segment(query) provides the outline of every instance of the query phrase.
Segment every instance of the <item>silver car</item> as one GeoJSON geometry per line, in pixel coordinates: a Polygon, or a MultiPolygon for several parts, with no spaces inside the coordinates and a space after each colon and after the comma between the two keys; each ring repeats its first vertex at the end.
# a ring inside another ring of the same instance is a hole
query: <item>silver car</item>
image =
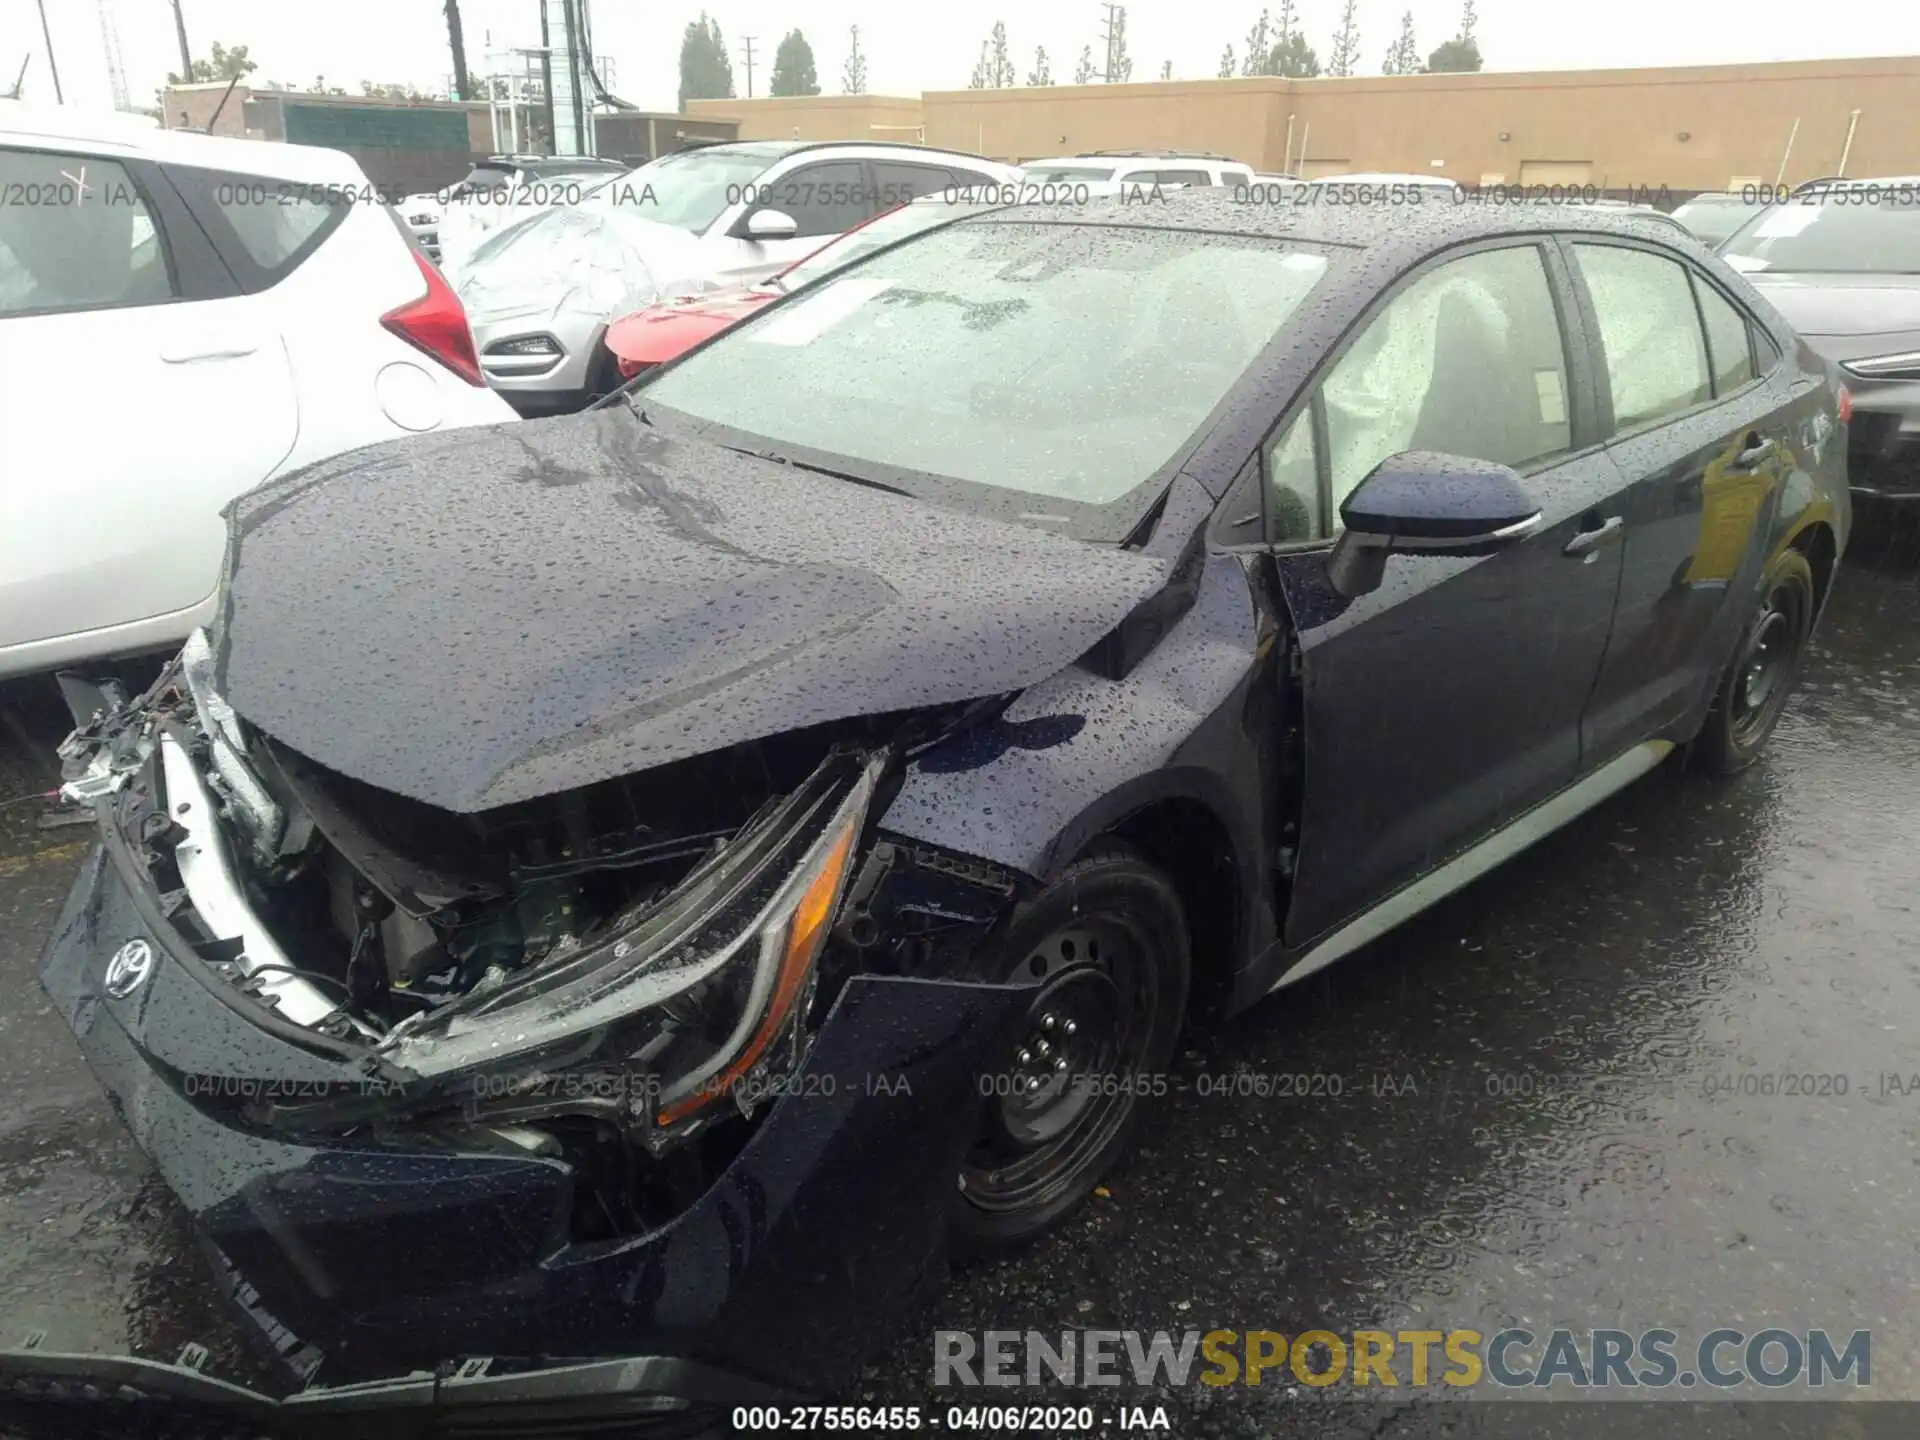
{"type": "Polygon", "coordinates": [[[617,369],[602,340],[610,320],[661,298],[748,285],[770,277],[876,213],[927,195],[1018,183],[1019,170],[980,157],[913,145],[858,142],[744,142],[704,147],[661,157],[615,180],[579,203],[546,210],[498,229],[476,248],[457,280],[487,381],[524,415],[575,409],[618,384],[617,369]]]}

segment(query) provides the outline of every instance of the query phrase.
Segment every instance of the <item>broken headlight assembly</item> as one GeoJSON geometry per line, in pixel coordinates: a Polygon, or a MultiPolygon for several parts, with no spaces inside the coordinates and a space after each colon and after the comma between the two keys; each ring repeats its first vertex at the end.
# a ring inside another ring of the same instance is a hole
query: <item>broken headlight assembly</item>
{"type": "MultiPolygon", "coordinates": [[[[854,864],[858,842],[886,755],[836,749],[801,786],[773,803],[662,899],[605,927],[599,938],[520,977],[403,1021],[374,1049],[395,1067],[423,1078],[471,1080],[468,1119],[506,1118],[569,1108],[581,1088],[568,1077],[590,1066],[620,1079],[611,1090],[628,1123],[643,1126],[651,1148],[730,1101],[745,1109],[769,1071],[797,1064],[797,1025],[814,986],[815,968],[854,864]]],[[[611,1087],[586,1083],[604,1099],[611,1087]]]]}
{"type": "MultiPolygon", "coordinates": [[[[310,810],[320,792],[293,784],[272,741],[249,733],[213,688],[207,639],[197,633],[177,663],[138,701],[97,689],[74,705],[82,725],[62,748],[72,797],[95,804],[184,940],[236,994],[363,1062],[369,1086],[335,1086],[309,1102],[247,1104],[249,1121],[318,1135],[392,1126],[492,1130],[545,1149],[523,1123],[576,1115],[611,1122],[655,1153],[726,1113],[748,1113],[802,1062],[818,963],[849,880],[876,789],[895,752],[888,742],[822,744],[723,826],[712,806],[698,812],[703,824],[657,832],[652,851],[688,854],[669,881],[631,879],[624,854],[604,851],[562,873],[551,866],[468,907],[421,899],[375,867],[391,890],[428,914],[432,976],[409,969],[366,992],[360,967],[382,896],[337,847],[346,833],[333,809],[310,810]],[[369,911],[357,931],[326,922],[328,895],[369,911]],[[597,874],[610,879],[583,915],[579,888],[597,874]],[[403,1016],[366,1000],[406,999],[403,1016]],[[509,919],[541,908],[541,924],[509,919]]],[[[669,784],[697,797],[704,772],[669,784]]]]}

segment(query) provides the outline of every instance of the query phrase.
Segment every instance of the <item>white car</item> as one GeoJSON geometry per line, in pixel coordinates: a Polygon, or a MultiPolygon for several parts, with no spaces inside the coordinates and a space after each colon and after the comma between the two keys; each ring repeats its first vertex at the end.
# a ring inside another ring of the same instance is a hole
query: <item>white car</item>
{"type": "Polygon", "coordinates": [[[870,217],[919,197],[1018,183],[1019,170],[977,156],[885,142],[740,142],[667,154],[600,187],[578,204],[543,211],[497,230],[476,248],[456,282],[470,315],[482,366],[492,384],[525,414],[575,409],[618,385],[617,368],[603,338],[611,320],[663,298],[751,285],[778,273],[870,217]]]}
{"type": "Polygon", "coordinates": [[[408,195],[398,208],[423,249],[452,281],[457,281],[457,270],[487,234],[539,210],[577,202],[599,186],[631,168],[615,161],[588,157],[548,157],[501,155],[477,162],[461,182],[440,191],[408,195]]]}
{"type": "Polygon", "coordinates": [[[1022,167],[1024,177],[1031,182],[1115,182],[1122,185],[1204,186],[1234,188],[1252,186],[1256,177],[1251,167],[1220,156],[1199,153],[1134,151],[1130,152],[1093,152],[1026,162],[1022,167]]]}
{"type": "Polygon", "coordinates": [[[398,436],[513,419],[512,412],[483,383],[462,306],[349,156],[324,149],[162,130],[129,117],[0,101],[0,399],[7,452],[0,466],[0,677],[175,645],[210,619],[225,548],[224,505],[263,481],[341,452],[398,436]]]}

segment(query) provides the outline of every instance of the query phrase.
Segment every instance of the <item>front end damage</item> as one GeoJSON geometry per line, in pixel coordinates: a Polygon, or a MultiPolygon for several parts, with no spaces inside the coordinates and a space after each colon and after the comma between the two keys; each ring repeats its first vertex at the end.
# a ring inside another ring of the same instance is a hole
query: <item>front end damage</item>
{"type": "Polygon", "coordinates": [[[920,1286],[937,1280],[941,1234],[986,1052],[1021,1010],[1020,991],[947,979],[1013,902],[1018,879],[988,865],[888,839],[876,826],[904,759],[963,724],[979,707],[844,722],[485,812],[456,815],[333,772],[244,723],[212,690],[210,649],[199,635],[143,697],[93,691],[79,703],[86,720],[62,748],[70,796],[94,805],[102,836],[47,947],[42,978],[130,1127],[201,1228],[217,1273],[294,1378],[341,1383],[462,1357],[522,1370],[621,1356],[655,1357],[676,1386],[708,1370],[803,1394],[831,1387],[858,1365],[920,1286]]]}

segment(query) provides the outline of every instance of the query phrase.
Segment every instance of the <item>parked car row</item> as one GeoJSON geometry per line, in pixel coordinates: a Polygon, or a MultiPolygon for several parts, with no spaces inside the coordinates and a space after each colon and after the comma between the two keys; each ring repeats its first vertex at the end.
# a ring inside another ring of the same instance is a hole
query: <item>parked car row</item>
{"type": "Polygon", "coordinates": [[[441,192],[418,193],[406,197],[398,208],[424,251],[451,279],[485,236],[515,220],[544,209],[575,203],[595,188],[632,168],[616,161],[589,157],[549,157],[498,155],[477,163],[463,180],[441,192]]]}
{"type": "MultiPolygon", "coordinates": [[[[953,178],[841,243],[841,263],[728,301],[701,337],[578,413],[394,440],[279,476],[238,500],[214,619],[144,695],[74,682],[66,793],[93,806],[101,835],[43,957],[42,983],[254,1322],[298,1379],[334,1385],[488,1356],[472,1384],[612,1410],[653,1394],[688,1408],[834,1390],[891,1336],[955,1252],[1004,1252],[1064,1222],[1121,1158],[1194,1016],[1232,1014],[1350,954],[1683,750],[1721,773],[1752,765],[1777,723],[1849,540],[1847,388],[1742,271],[1671,228],[1608,206],[1249,206],[1222,185],[1181,184],[1158,202],[1001,203],[986,161],[918,152],[953,178]]],[[[740,146],[654,162],[594,200],[527,219],[481,246],[541,255],[586,301],[469,284],[468,304],[495,303],[479,355],[582,312],[576,343],[684,279],[755,283],[822,245],[793,215],[844,182],[874,212],[883,148],[740,146]],[[616,293],[559,243],[574,234],[645,266],[616,293]]],[[[365,1390],[302,1396],[307,1415],[371,1402],[365,1390]]]]}
{"type": "Polygon", "coordinates": [[[512,411],[485,384],[459,300],[389,209],[362,201],[368,181],[353,159],[333,151],[169,132],[135,119],[5,102],[0,114],[0,401],[8,420],[0,499],[0,676],[53,669],[79,659],[173,646],[211,618],[227,533],[220,511],[235,496],[271,478],[375,441],[512,419],[512,411]]]}

